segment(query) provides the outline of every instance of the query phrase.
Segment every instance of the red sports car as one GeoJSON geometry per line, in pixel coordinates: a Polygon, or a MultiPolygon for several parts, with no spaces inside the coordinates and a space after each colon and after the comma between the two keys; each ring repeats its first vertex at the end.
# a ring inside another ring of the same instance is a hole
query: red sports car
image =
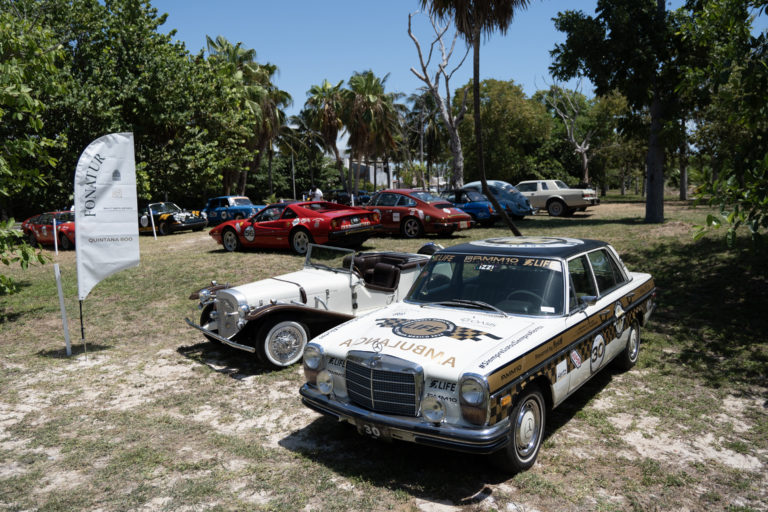
{"type": "Polygon", "coordinates": [[[75,216],[73,211],[58,211],[56,212],[48,212],[34,216],[22,222],[21,228],[31,245],[54,245],[54,236],[58,237],[58,246],[63,250],[73,249],[75,245],[75,216]],[[54,231],[53,222],[55,218],[57,235],[54,235],[54,231]]]}
{"type": "Polygon", "coordinates": [[[267,206],[246,220],[233,220],[222,223],[212,229],[209,234],[228,251],[234,251],[244,247],[279,248],[289,248],[298,254],[305,254],[310,243],[358,247],[379,228],[379,215],[366,209],[319,201],[319,202],[276,203],[267,206]]]}
{"type": "Polygon", "coordinates": [[[444,199],[439,198],[426,191],[409,189],[393,189],[377,192],[365,207],[377,213],[381,216],[382,231],[401,234],[408,239],[418,237],[425,233],[436,233],[444,235],[448,235],[457,230],[470,228],[472,223],[470,216],[444,199]]]}

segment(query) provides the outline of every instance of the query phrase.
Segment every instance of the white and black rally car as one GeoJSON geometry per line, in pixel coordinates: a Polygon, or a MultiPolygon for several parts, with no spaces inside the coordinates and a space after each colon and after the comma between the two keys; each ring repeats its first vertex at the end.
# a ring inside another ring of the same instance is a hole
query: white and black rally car
{"type": "Polygon", "coordinates": [[[355,425],[361,433],[474,453],[492,454],[502,468],[516,472],[531,467],[537,458],[548,410],[558,405],[612,360],[627,370],[638,360],[641,327],[647,322],[654,307],[655,287],[651,275],[629,271],[611,246],[596,240],[514,237],[471,242],[444,249],[434,254],[403,301],[372,311],[321,334],[306,346],[303,361],[306,383],[300,390],[304,403],[312,409],[355,425]]]}

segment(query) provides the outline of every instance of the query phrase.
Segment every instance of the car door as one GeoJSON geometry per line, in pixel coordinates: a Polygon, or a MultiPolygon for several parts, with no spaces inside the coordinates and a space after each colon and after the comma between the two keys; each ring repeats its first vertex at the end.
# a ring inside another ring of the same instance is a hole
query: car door
{"type": "Polygon", "coordinates": [[[39,222],[37,226],[36,236],[38,241],[43,244],[53,244],[54,240],[53,229],[53,214],[45,214],[41,215],[39,222]]]}
{"type": "Polygon", "coordinates": [[[587,255],[595,280],[599,297],[599,301],[614,319],[615,335],[612,339],[606,339],[606,361],[609,361],[624,348],[625,334],[628,330],[625,324],[624,311],[619,302],[626,292],[626,286],[628,279],[621,267],[610,252],[604,248],[589,252],[587,255]]]}
{"type": "Polygon", "coordinates": [[[288,231],[285,227],[286,223],[290,224],[291,220],[281,219],[285,205],[273,205],[262,210],[255,216],[252,222],[252,226],[254,230],[254,239],[252,243],[248,243],[248,245],[256,245],[262,247],[281,247],[285,245],[288,231]]]}
{"type": "Polygon", "coordinates": [[[377,198],[374,210],[379,212],[381,219],[381,224],[386,231],[395,231],[399,230],[400,220],[400,216],[399,212],[395,215],[396,210],[395,205],[400,197],[399,194],[392,193],[386,192],[388,193],[380,193],[377,198]]]}
{"type": "MultiPolygon", "coordinates": [[[[566,329],[573,329],[580,334],[589,332],[595,317],[604,305],[599,302],[596,283],[587,256],[584,254],[567,261],[568,275],[568,281],[569,315],[566,320],[566,329]]],[[[597,371],[601,368],[605,359],[605,340],[601,337],[597,337],[584,353],[575,349],[570,351],[569,356],[573,365],[573,369],[568,375],[570,393],[579,387],[597,371]]]]}

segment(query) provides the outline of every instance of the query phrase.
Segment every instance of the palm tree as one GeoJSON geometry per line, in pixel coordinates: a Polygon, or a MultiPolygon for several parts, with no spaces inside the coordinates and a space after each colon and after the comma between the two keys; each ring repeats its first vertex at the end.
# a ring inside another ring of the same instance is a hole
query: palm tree
{"type": "Polygon", "coordinates": [[[442,19],[453,19],[457,30],[473,49],[473,90],[474,120],[478,165],[484,194],[488,197],[498,212],[500,212],[510,228],[517,237],[522,235],[509,218],[488,189],[484,163],[480,113],[480,44],[482,35],[490,36],[495,30],[499,30],[503,35],[507,31],[516,10],[527,7],[530,0],[419,0],[422,8],[428,8],[431,14],[442,19]]]}
{"type": "MultiPolygon", "coordinates": [[[[385,91],[384,85],[389,75],[379,78],[369,70],[361,73],[355,73],[349,80],[349,89],[344,92],[344,113],[343,118],[349,134],[349,141],[352,159],[357,158],[359,170],[364,156],[367,164],[378,148],[395,147],[392,119],[396,119],[395,95],[388,95],[385,91]]],[[[357,195],[358,189],[358,182],[356,178],[352,184],[352,166],[350,166],[350,189],[357,195]]]]}
{"type": "MultiPolygon", "coordinates": [[[[420,162],[426,162],[426,186],[429,186],[432,165],[443,151],[446,136],[441,122],[439,108],[433,94],[427,87],[420,87],[418,93],[411,94],[407,100],[413,105],[407,115],[409,131],[412,135],[411,142],[418,150],[420,162]]],[[[421,174],[420,179],[423,185],[425,178],[421,174]]]]}
{"type": "Polygon", "coordinates": [[[319,132],[322,138],[324,148],[334,154],[341,183],[347,188],[343,167],[343,162],[337,146],[337,139],[344,126],[342,119],[342,114],[344,103],[344,97],[343,80],[335,85],[330,84],[326,79],[321,85],[313,85],[308,92],[308,98],[305,104],[304,112],[310,125],[319,132]]]}

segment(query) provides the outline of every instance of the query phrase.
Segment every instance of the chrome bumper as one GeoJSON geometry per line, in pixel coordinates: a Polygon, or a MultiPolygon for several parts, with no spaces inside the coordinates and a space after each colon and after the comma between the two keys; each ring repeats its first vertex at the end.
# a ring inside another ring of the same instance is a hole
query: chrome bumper
{"type": "Polygon", "coordinates": [[[187,318],[185,318],[185,322],[190,326],[202,332],[207,336],[215,339],[220,342],[230,346],[234,348],[246,351],[251,353],[255,353],[255,348],[245,345],[243,345],[229,339],[222,337],[217,334],[205,329],[191,321],[187,318]]]}
{"type": "Polygon", "coordinates": [[[344,421],[358,427],[362,424],[371,424],[387,429],[389,438],[458,451],[479,454],[490,454],[506,446],[509,441],[509,420],[505,419],[490,427],[469,428],[452,426],[444,423],[437,425],[425,422],[418,418],[410,418],[376,413],[351,404],[333,400],[305,383],[300,390],[302,401],[308,407],[318,412],[335,418],[339,421],[344,421]]]}

